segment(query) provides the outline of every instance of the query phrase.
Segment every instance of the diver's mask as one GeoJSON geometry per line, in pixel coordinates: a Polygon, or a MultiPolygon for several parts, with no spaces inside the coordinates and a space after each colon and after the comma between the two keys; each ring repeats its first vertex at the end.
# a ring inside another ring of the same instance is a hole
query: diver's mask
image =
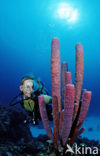
{"type": "Polygon", "coordinates": [[[25,80],[23,85],[22,86],[21,92],[22,90],[23,92],[23,94],[28,97],[31,97],[31,95],[34,96],[34,92],[36,92],[37,91],[39,87],[37,83],[33,80],[27,79],[29,80],[25,80]]]}

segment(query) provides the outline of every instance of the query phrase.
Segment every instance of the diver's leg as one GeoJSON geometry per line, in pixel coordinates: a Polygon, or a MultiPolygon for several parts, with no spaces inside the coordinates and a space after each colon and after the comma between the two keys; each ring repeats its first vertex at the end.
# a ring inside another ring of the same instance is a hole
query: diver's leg
{"type": "Polygon", "coordinates": [[[36,124],[35,119],[35,115],[33,111],[32,123],[35,125],[36,124]]]}
{"type": "Polygon", "coordinates": [[[34,125],[38,125],[38,119],[36,117],[35,112],[33,112],[33,119],[32,120],[34,125]]]}
{"type": "Polygon", "coordinates": [[[24,121],[25,124],[28,124],[32,122],[32,112],[28,112],[27,110],[26,114],[27,112],[27,116],[25,120],[24,121]]]}

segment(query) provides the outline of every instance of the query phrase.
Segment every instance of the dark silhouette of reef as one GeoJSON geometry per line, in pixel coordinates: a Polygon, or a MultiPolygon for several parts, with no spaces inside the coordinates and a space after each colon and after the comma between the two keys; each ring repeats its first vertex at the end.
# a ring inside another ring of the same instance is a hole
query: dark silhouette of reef
{"type": "Polygon", "coordinates": [[[33,155],[35,156],[35,154],[41,151],[45,151],[46,149],[45,144],[42,142],[47,142],[45,141],[49,138],[46,136],[41,136],[38,138],[32,138],[28,125],[24,124],[24,121],[26,117],[24,113],[17,110],[11,109],[7,109],[7,108],[0,105],[0,156],[4,156],[8,155],[15,156],[29,156],[33,155]]]}
{"type": "MultiPolygon", "coordinates": [[[[40,135],[40,136],[36,138],[32,138],[28,125],[24,124],[24,120],[26,117],[24,113],[19,111],[15,109],[9,109],[0,105],[0,156],[55,156],[54,148],[53,143],[48,137],[47,135],[40,135]]],[[[100,146],[98,142],[94,141],[95,140],[90,141],[86,138],[83,138],[83,140],[80,136],[76,141],[78,145],[84,144],[91,147],[96,146],[100,148],[100,146]]],[[[61,147],[60,152],[61,152],[60,155],[62,156],[63,154],[63,150],[61,147]]]]}
{"type": "Polygon", "coordinates": [[[28,129],[27,125],[25,125],[23,121],[25,120],[25,116],[24,113],[21,112],[17,110],[12,109],[8,109],[4,107],[1,104],[0,107],[0,142],[2,142],[11,141],[17,143],[15,142],[22,140],[20,139],[24,139],[24,141],[26,141],[30,140],[31,136],[30,132],[29,131],[29,127],[28,129]]]}

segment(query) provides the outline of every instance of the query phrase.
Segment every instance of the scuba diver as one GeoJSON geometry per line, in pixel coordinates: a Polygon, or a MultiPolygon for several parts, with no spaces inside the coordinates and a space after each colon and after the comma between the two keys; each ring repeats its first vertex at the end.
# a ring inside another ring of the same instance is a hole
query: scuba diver
{"type": "Polygon", "coordinates": [[[38,124],[38,120],[41,120],[40,112],[39,109],[38,96],[40,96],[40,95],[44,97],[44,101],[46,105],[47,115],[48,115],[48,119],[52,121],[53,117],[52,119],[52,104],[51,106],[52,101],[52,97],[48,95],[48,93],[42,82],[40,80],[36,80],[33,76],[28,76],[30,75],[23,77],[21,81],[20,89],[21,93],[12,99],[11,104],[10,102],[10,106],[13,106],[19,103],[21,104],[21,105],[25,110],[30,118],[26,118],[28,119],[24,120],[24,123],[34,123],[32,124],[36,125],[38,124]],[[17,102],[14,101],[17,99],[17,102]]]}

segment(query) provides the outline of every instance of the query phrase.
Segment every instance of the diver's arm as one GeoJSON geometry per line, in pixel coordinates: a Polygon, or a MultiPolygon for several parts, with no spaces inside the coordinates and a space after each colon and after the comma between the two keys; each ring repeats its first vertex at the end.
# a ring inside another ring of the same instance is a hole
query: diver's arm
{"type": "Polygon", "coordinates": [[[44,100],[45,104],[46,104],[52,103],[52,97],[47,95],[42,95],[44,94],[40,95],[44,97],[44,100]]]}

